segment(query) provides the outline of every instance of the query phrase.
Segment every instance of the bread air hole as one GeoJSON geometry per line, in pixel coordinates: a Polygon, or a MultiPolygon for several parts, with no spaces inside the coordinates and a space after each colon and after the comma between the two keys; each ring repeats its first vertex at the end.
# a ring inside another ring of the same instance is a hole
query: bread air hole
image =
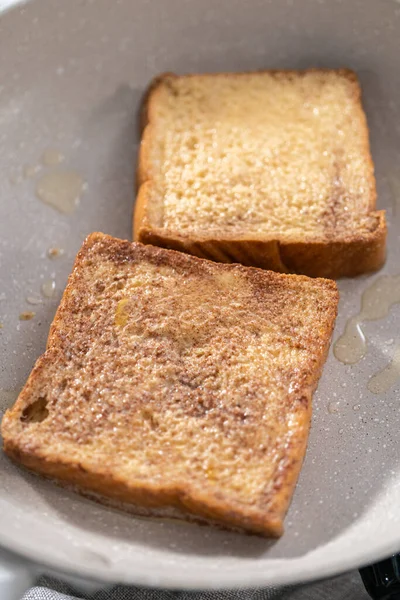
{"type": "Polygon", "coordinates": [[[27,423],[36,423],[44,421],[48,417],[49,413],[47,406],[47,397],[40,397],[35,401],[26,407],[23,411],[20,418],[21,421],[27,423]]]}

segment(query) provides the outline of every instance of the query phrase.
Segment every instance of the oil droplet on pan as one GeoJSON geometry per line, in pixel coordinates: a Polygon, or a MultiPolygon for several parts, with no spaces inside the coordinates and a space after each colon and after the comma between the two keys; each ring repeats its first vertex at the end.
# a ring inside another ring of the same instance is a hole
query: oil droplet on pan
{"type": "Polygon", "coordinates": [[[371,377],[368,384],[368,389],[375,394],[382,394],[384,393],[393,387],[400,377],[400,347],[398,347],[395,352],[392,361],[383,369],[371,377]]]}
{"type": "Polygon", "coordinates": [[[38,199],[54,208],[60,212],[67,215],[72,214],[79,203],[80,198],[85,187],[85,183],[81,176],[74,171],[69,171],[68,170],[51,172],[43,175],[37,183],[36,192],[38,199]]]}
{"type": "Polygon", "coordinates": [[[337,401],[332,401],[334,402],[329,402],[328,407],[328,412],[331,414],[338,414],[339,412],[340,403],[337,401]]]}
{"type": "Polygon", "coordinates": [[[53,166],[58,165],[63,162],[65,157],[64,156],[61,152],[56,149],[52,148],[48,148],[43,152],[42,159],[42,163],[47,166],[53,166]]]}
{"type": "Polygon", "coordinates": [[[42,288],[41,288],[43,296],[47,298],[51,298],[54,296],[56,288],[56,282],[53,280],[48,280],[42,284],[42,288]]]}
{"type": "Polygon", "coordinates": [[[359,313],[351,318],[347,323],[343,334],[336,342],[334,346],[334,355],[340,361],[346,364],[354,364],[363,358],[367,348],[367,342],[361,327],[363,322],[377,320],[381,319],[387,316],[393,304],[400,302],[400,275],[394,276],[383,276],[375,280],[371,286],[364,291],[361,301],[361,309],[359,313]]]}
{"type": "Polygon", "coordinates": [[[37,305],[42,303],[42,299],[36,296],[28,296],[26,299],[27,303],[33,305],[37,305]]]}
{"type": "Polygon", "coordinates": [[[23,174],[25,178],[32,178],[36,176],[40,171],[42,166],[38,165],[26,165],[23,169],[23,174]]]}

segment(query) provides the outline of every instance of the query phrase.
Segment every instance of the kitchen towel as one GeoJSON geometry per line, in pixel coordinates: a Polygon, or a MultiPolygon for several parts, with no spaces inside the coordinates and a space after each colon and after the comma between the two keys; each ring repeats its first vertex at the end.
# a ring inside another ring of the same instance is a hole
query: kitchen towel
{"type": "Polygon", "coordinates": [[[357,571],[353,571],[334,578],[300,586],[293,586],[282,588],[270,588],[213,592],[208,591],[202,592],[181,592],[165,590],[156,590],[123,586],[115,586],[107,590],[97,592],[89,596],[80,594],[64,583],[43,577],[38,581],[38,585],[24,595],[23,600],[79,600],[83,599],[98,600],[368,600],[369,596],[366,592],[357,571]]]}

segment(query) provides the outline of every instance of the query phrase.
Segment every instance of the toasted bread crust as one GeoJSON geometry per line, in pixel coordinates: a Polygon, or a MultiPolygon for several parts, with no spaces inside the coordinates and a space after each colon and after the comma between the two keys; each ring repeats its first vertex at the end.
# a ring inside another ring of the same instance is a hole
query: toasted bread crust
{"type": "MultiPolygon", "coordinates": [[[[32,471],[63,484],[75,487],[80,493],[89,497],[93,494],[98,495],[98,501],[106,505],[111,504],[122,508],[140,516],[161,517],[167,514],[169,518],[181,518],[188,521],[196,521],[196,516],[200,522],[225,528],[260,534],[266,537],[279,538],[283,532],[283,516],[270,510],[266,513],[257,509],[245,508],[241,505],[210,497],[199,488],[188,485],[184,487],[158,486],[145,485],[139,481],[133,481],[129,484],[118,479],[105,469],[94,472],[86,470],[84,461],[66,461],[64,465],[60,459],[53,460],[44,454],[23,450],[10,439],[4,441],[4,450],[10,458],[32,471]],[[171,509],[169,513],[165,510],[165,506],[171,509]]],[[[289,503],[300,471],[305,451],[305,447],[302,454],[293,453],[292,459],[296,464],[296,468],[291,469],[293,480],[292,487],[287,489],[281,502],[289,503]]],[[[284,507],[280,503],[279,510],[284,507]]]]}
{"type": "MultiPolygon", "coordinates": [[[[283,522],[304,457],[311,415],[311,398],[318,381],[329,347],[330,338],[335,320],[338,296],[335,284],[331,281],[314,280],[323,290],[324,320],[321,324],[319,351],[310,355],[308,362],[303,368],[302,383],[291,399],[291,414],[296,424],[296,435],[291,437],[272,489],[259,505],[247,505],[209,490],[190,480],[178,485],[164,480],[153,482],[133,477],[126,479],[105,462],[93,464],[89,455],[79,451],[79,445],[71,446],[72,452],[65,450],[53,453],[34,431],[30,434],[30,427],[39,428],[40,424],[25,427],[21,417],[41,390],[49,383],[49,374],[54,365],[63,365],[70,348],[70,339],[77,335],[82,335],[85,344],[86,334],[74,332],[74,319],[77,311],[81,309],[75,298],[76,292],[82,293],[82,273],[94,256],[106,256],[117,265],[135,264],[146,258],[157,266],[172,265],[176,268],[188,268],[191,273],[203,272],[205,268],[221,272],[238,270],[251,280],[257,287],[270,278],[285,287],[287,281],[307,281],[302,276],[286,276],[238,266],[215,265],[183,254],[139,244],[133,244],[95,233],[88,237],[77,257],[60,305],[50,330],[46,352],[37,362],[27,382],[15,404],[4,416],[1,429],[5,452],[14,460],[29,469],[45,476],[73,486],[84,492],[97,494],[108,502],[130,505],[138,514],[163,515],[167,509],[189,520],[197,519],[226,527],[274,537],[282,534],[283,522]]],[[[50,419],[57,413],[57,406],[49,407],[50,419]]]]}
{"type": "Polygon", "coordinates": [[[149,226],[146,215],[147,205],[149,201],[147,193],[149,182],[145,182],[139,190],[135,212],[135,240],[145,243],[184,252],[198,257],[225,263],[235,263],[267,269],[282,273],[295,273],[309,276],[336,279],[343,277],[353,277],[380,269],[385,262],[387,229],[384,211],[376,211],[372,214],[377,217],[378,225],[370,234],[349,236],[338,240],[317,240],[285,242],[275,239],[267,240],[247,238],[227,239],[185,237],[176,235],[170,235],[167,231],[149,226]]]}
{"type": "MultiPolygon", "coordinates": [[[[359,115],[364,124],[364,134],[363,138],[364,158],[369,164],[370,177],[369,186],[371,191],[369,208],[377,226],[370,231],[356,231],[344,234],[339,231],[337,235],[317,236],[286,240],[265,235],[222,236],[184,235],[179,232],[166,229],[162,227],[163,213],[162,200],[154,189],[154,177],[149,152],[154,136],[155,111],[161,86],[178,75],[170,73],[161,74],[151,82],[143,105],[142,136],[137,169],[137,196],[134,213],[133,228],[133,236],[135,241],[181,251],[200,257],[227,263],[238,262],[248,266],[253,266],[285,273],[296,273],[314,277],[325,277],[335,279],[355,276],[380,269],[385,262],[387,229],[385,211],[375,211],[376,197],[376,188],[372,158],[370,153],[368,124],[362,106],[360,86],[356,74],[348,69],[339,69],[335,71],[346,77],[353,85],[354,100],[359,110],[359,115]]],[[[311,72],[329,72],[329,69],[308,69],[303,71],[267,71],[268,73],[294,75],[311,72]]],[[[217,77],[224,76],[229,77],[242,75],[240,73],[216,73],[211,75],[217,77]]],[[[201,77],[201,75],[185,75],[184,77],[201,77]]],[[[330,210],[327,219],[331,221],[332,215],[330,210]]]]}

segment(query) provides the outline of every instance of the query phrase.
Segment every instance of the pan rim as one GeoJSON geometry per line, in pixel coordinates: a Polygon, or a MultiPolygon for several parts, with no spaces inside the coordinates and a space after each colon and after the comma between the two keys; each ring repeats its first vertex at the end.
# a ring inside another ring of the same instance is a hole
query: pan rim
{"type": "Polygon", "coordinates": [[[398,552],[400,548],[400,542],[386,543],[363,553],[357,553],[351,557],[339,554],[319,563],[317,567],[309,564],[309,559],[302,563],[309,553],[295,559],[270,559],[269,562],[276,565],[281,562],[282,568],[271,572],[265,565],[268,559],[259,562],[256,568],[249,568],[248,564],[242,569],[236,567],[234,573],[225,573],[220,569],[208,572],[206,578],[203,570],[182,570],[177,562],[176,568],[167,563],[162,571],[159,564],[156,569],[154,562],[136,572],[132,569],[119,568],[117,564],[108,569],[84,564],[61,566],[58,559],[52,559],[51,553],[35,552],[17,541],[0,533],[0,548],[9,551],[30,562],[33,569],[40,573],[43,569],[47,575],[50,570],[59,576],[76,577],[95,583],[131,585],[144,587],[194,591],[207,590],[252,589],[261,587],[294,585],[333,577],[383,559],[398,552]]]}

